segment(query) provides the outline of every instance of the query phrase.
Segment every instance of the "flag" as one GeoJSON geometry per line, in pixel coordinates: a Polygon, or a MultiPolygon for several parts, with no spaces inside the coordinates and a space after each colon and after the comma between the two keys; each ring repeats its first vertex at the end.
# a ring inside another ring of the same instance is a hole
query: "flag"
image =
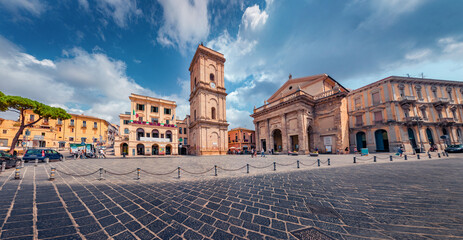
{"type": "Polygon", "coordinates": [[[172,122],[174,119],[175,115],[172,116],[172,122]]]}
{"type": "Polygon", "coordinates": [[[135,115],[136,114],[134,109],[133,111],[133,115],[135,115]]]}

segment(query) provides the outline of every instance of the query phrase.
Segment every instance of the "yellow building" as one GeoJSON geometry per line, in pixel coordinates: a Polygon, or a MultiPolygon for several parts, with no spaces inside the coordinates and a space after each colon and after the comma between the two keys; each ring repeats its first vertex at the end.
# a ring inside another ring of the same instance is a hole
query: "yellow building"
{"type": "MultiPolygon", "coordinates": [[[[107,145],[108,141],[108,127],[110,124],[105,120],[99,118],[83,115],[71,114],[71,119],[62,120],[60,119],[50,119],[44,118],[31,127],[26,128],[20,136],[17,146],[34,147],[43,147],[61,149],[69,148],[69,143],[89,143],[107,145]]],[[[19,121],[0,119],[0,145],[10,146],[15,135],[19,128],[19,121]]],[[[26,124],[36,121],[39,117],[39,116],[31,111],[26,111],[26,124]]]]}
{"type": "Polygon", "coordinates": [[[124,153],[129,156],[142,155],[178,155],[178,130],[175,117],[176,103],[172,101],[134,94],[133,93],[128,97],[131,101],[131,111],[119,115],[120,119],[119,137],[116,137],[114,148],[116,156],[120,156],[124,153]]]}
{"type": "Polygon", "coordinates": [[[239,128],[235,128],[228,131],[228,150],[230,153],[241,152],[249,152],[256,147],[255,144],[255,131],[244,128],[238,127],[239,128]]]}
{"type": "Polygon", "coordinates": [[[442,151],[448,144],[461,144],[463,139],[462,131],[463,123],[462,119],[463,89],[463,82],[429,79],[402,77],[391,76],[360,88],[352,91],[348,95],[350,139],[351,149],[368,148],[370,152],[395,152],[402,144],[407,152],[426,152],[433,146],[442,151]]]}
{"type": "Polygon", "coordinates": [[[189,146],[189,140],[188,134],[189,136],[188,123],[188,117],[190,116],[188,116],[183,120],[177,120],[177,124],[179,136],[178,142],[179,140],[179,148],[178,153],[181,155],[186,155],[188,154],[189,146]]]}

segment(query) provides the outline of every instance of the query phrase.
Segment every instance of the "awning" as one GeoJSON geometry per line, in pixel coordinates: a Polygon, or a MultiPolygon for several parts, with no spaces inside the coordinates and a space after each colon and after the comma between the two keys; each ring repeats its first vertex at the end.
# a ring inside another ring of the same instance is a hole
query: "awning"
{"type": "Polygon", "coordinates": [[[66,141],[60,141],[57,143],[66,143],[66,141]]]}

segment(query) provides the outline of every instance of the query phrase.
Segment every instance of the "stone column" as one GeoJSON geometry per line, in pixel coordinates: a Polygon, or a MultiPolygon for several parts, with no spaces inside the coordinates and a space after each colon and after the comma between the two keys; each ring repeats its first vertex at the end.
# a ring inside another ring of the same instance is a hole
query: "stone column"
{"type": "Polygon", "coordinates": [[[282,127],[281,131],[282,133],[282,152],[287,153],[289,148],[288,145],[289,139],[288,139],[289,137],[287,133],[286,114],[283,114],[279,117],[281,117],[282,127]]]}
{"type": "Polygon", "coordinates": [[[255,133],[256,143],[255,141],[256,146],[256,150],[259,150],[261,148],[260,137],[260,133],[259,122],[257,122],[253,125],[255,125],[255,133]]]}

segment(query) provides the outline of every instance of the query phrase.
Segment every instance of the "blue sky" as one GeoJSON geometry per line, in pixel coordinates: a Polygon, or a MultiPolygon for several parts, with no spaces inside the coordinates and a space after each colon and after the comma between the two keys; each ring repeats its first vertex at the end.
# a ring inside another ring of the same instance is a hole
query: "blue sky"
{"type": "MultiPolygon", "coordinates": [[[[82,113],[104,118],[118,124],[118,114],[129,110],[129,93],[137,93],[174,100],[178,103],[177,115],[182,118],[189,113],[189,65],[197,45],[202,42],[226,56],[225,73],[227,93],[227,119],[232,127],[242,126],[253,129],[251,114],[254,106],[259,106],[286,81],[290,72],[294,78],[323,73],[327,73],[348,88],[354,89],[391,75],[411,76],[463,81],[463,1],[453,0],[350,0],[332,0],[328,1],[306,0],[283,1],[209,0],[70,0],[56,1],[34,0],[2,0],[0,6],[0,89],[7,94],[24,96],[49,104],[62,107],[73,113],[82,113]]],[[[0,114],[4,117],[12,117],[7,114],[0,114]]]]}

